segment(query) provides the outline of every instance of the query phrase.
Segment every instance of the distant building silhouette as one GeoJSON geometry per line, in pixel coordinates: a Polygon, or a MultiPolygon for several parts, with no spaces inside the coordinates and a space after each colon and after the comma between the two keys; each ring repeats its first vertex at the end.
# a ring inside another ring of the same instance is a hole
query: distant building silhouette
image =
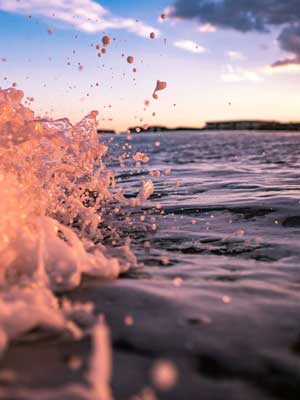
{"type": "MultiPolygon", "coordinates": [[[[300,131],[300,122],[282,123],[277,121],[257,120],[235,120],[229,121],[215,121],[207,122],[205,126],[201,128],[199,127],[183,127],[169,128],[165,126],[150,126],[146,128],[140,126],[130,127],[129,130],[131,133],[140,132],[157,132],[180,131],[209,131],[218,130],[231,131],[237,130],[244,131],[248,130],[267,131],[300,131]]],[[[115,130],[98,130],[98,134],[110,134],[115,133],[115,130]]]]}
{"type": "Polygon", "coordinates": [[[115,132],[114,130],[110,130],[104,129],[106,130],[102,129],[100,129],[96,131],[98,132],[96,133],[101,134],[114,134],[115,132]]]}
{"type": "Polygon", "coordinates": [[[282,123],[275,121],[253,120],[235,120],[231,121],[221,121],[207,122],[203,129],[206,130],[262,130],[277,131],[275,130],[282,131],[300,131],[300,123],[282,123]]]}

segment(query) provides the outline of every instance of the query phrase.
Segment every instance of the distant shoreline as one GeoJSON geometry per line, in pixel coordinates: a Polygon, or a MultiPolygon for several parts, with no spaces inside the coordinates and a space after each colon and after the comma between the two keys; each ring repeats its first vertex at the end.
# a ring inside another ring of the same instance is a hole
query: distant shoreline
{"type": "MultiPolygon", "coordinates": [[[[236,121],[225,121],[207,122],[204,127],[182,127],[170,128],[163,126],[151,126],[146,129],[138,126],[134,127],[130,127],[129,130],[131,133],[140,132],[154,132],[189,131],[257,131],[267,131],[290,132],[296,132],[300,131],[300,122],[289,123],[285,123],[274,121],[246,120],[238,120],[236,121]]],[[[113,130],[98,130],[98,134],[112,134],[117,133],[113,130]]]]}

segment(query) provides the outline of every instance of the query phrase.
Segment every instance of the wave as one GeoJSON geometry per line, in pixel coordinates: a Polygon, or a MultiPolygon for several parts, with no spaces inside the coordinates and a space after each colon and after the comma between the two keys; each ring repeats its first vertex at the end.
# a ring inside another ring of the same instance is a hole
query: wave
{"type": "MultiPolygon", "coordinates": [[[[22,91],[12,88],[0,91],[0,289],[0,355],[5,351],[11,341],[37,327],[66,332],[76,340],[83,336],[83,325],[95,322],[92,304],[74,303],[57,297],[57,293],[63,293],[78,286],[85,274],[100,279],[115,279],[121,274],[139,265],[127,241],[117,251],[110,246],[101,244],[106,228],[103,210],[109,203],[114,210],[117,202],[126,207],[138,206],[153,194],[152,180],[144,180],[138,196],[128,199],[116,184],[113,172],[105,167],[103,160],[108,148],[99,142],[96,126],[97,112],[93,111],[75,126],[68,119],[52,120],[35,118],[33,111],[21,104],[24,95],[22,91]]],[[[110,374],[107,326],[102,322],[96,324],[94,336],[106,344],[102,348],[100,358],[104,356],[105,362],[99,363],[95,352],[91,362],[91,384],[106,399],[110,398],[107,382],[110,374]],[[102,372],[96,380],[95,372],[101,363],[102,372]],[[100,383],[95,383],[101,375],[100,383]]],[[[57,397],[39,393],[37,398],[61,398],[57,397]]],[[[89,398],[90,393],[81,388],[82,398],[89,398]]],[[[31,392],[29,398],[35,398],[31,392]]]]}

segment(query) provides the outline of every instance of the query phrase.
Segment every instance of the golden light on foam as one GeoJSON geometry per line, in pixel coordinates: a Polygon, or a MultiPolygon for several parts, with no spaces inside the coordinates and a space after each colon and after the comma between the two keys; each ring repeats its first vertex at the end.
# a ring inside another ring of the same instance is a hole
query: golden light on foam
{"type": "MultiPolygon", "coordinates": [[[[109,190],[114,187],[113,173],[106,169],[101,160],[108,148],[100,143],[96,127],[96,113],[92,112],[79,123],[74,125],[66,118],[59,120],[36,120],[33,112],[22,104],[24,93],[13,88],[0,91],[1,102],[0,109],[0,191],[1,195],[0,208],[1,217],[0,222],[0,284],[3,289],[0,295],[1,309],[6,310],[0,317],[0,355],[6,349],[11,339],[38,326],[69,332],[76,340],[82,338],[82,331],[73,321],[73,317],[90,321],[91,317],[91,306],[79,304],[60,305],[55,292],[70,290],[79,285],[83,274],[105,279],[117,277],[122,269],[127,270],[135,260],[128,244],[125,245],[122,257],[129,260],[122,267],[117,257],[106,256],[98,246],[93,253],[87,250],[86,243],[90,251],[92,240],[85,240],[88,236],[103,238],[99,226],[102,202],[117,195],[109,190]],[[84,221],[84,225],[72,230],[74,218],[84,221]],[[15,297],[7,299],[6,287],[10,291],[12,287],[16,287],[15,297]],[[91,198],[87,193],[97,193],[96,197],[91,198]],[[86,207],[85,201],[92,201],[86,207]],[[22,313],[22,318],[15,317],[22,313]],[[82,235],[77,234],[79,228],[82,235]],[[18,284],[21,279],[22,287],[18,284]]],[[[111,366],[110,362],[109,333],[104,321],[100,320],[95,329],[94,338],[94,348],[89,377],[91,389],[98,393],[104,392],[106,399],[111,398],[109,384],[111,366]]],[[[146,180],[133,204],[139,205],[152,195],[154,188],[151,180],[146,180]]],[[[69,365],[71,369],[79,368],[79,359],[73,359],[69,365]]],[[[120,202],[128,200],[119,195],[120,202]]]]}
{"type": "Polygon", "coordinates": [[[42,124],[37,122],[37,123],[34,124],[34,131],[38,134],[42,134],[43,132],[43,128],[42,124]]]}

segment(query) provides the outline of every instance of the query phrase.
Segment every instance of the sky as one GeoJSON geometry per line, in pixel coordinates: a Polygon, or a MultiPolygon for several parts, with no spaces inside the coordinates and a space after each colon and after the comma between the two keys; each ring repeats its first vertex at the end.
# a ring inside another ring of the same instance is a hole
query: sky
{"type": "Polygon", "coordinates": [[[69,117],[74,123],[93,110],[99,110],[99,127],[105,129],[124,130],[131,126],[156,125],[201,127],[208,121],[238,119],[261,119],[287,121],[300,121],[300,94],[298,88],[300,77],[300,2],[296,0],[133,0],[0,0],[0,86],[4,89],[13,85],[25,92],[25,97],[35,98],[30,107],[35,111],[37,116],[56,118],[69,117]],[[152,96],[158,80],[168,83],[166,89],[159,91],[157,100],[152,96]],[[105,54],[101,53],[103,35],[108,35],[111,39],[105,54]],[[135,58],[133,65],[126,62],[129,55],[135,58]]]}

